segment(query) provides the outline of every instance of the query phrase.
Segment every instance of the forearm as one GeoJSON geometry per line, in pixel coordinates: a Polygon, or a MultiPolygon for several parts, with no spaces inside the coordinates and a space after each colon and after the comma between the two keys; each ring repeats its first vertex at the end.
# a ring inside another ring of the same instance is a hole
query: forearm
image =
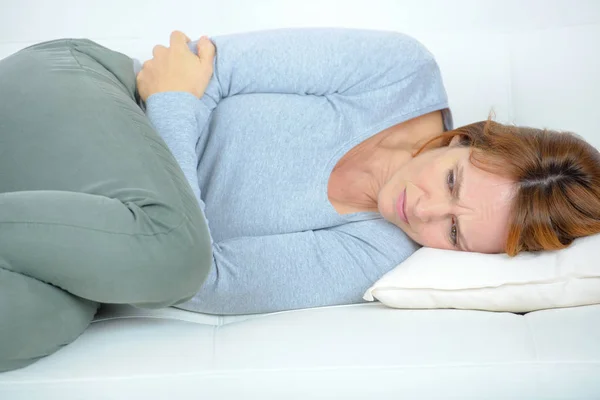
{"type": "Polygon", "coordinates": [[[195,149],[200,134],[210,115],[209,110],[192,94],[184,92],[164,92],[154,94],[147,99],[146,106],[146,113],[152,124],[167,145],[180,166],[202,210],[204,211],[204,202],[202,201],[198,182],[197,169],[198,160],[195,149]]]}
{"type": "MultiPolygon", "coordinates": [[[[342,94],[355,95],[387,86],[403,79],[424,64],[431,61],[433,57],[425,47],[412,37],[396,32],[359,29],[329,28],[288,28],[215,36],[210,38],[216,47],[217,55],[214,60],[213,84],[205,91],[217,104],[221,97],[250,93],[285,93],[319,95],[342,94]]],[[[189,49],[196,54],[198,41],[188,42],[189,49]]]]}
{"type": "MultiPolygon", "coordinates": [[[[342,113],[356,130],[364,130],[388,121],[392,124],[403,119],[398,104],[411,104],[433,110],[447,107],[447,98],[439,69],[432,54],[415,39],[397,32],[334,28],[291,28],[210,37],[217,49],[213,64],[213,75],[200,101],[211,111],[225,98],[240,95],[258,93],[306,95],[326,97],[329,103],[342,113]]],[[[187,43],[190,50],[194,51],[197,41],[187,43]]]]}

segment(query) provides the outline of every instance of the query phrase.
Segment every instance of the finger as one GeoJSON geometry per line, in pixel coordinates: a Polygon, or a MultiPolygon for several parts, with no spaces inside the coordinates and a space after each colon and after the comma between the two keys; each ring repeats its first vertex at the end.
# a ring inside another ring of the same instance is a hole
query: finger
{"type": "Polygon", "coordinates": [[[179,31],[176,30],[171,33],[170,40],[170,47],[173,48],[183,48],[183,47],[187,48],[187,44],[190,40],[183,32],[179,31]]]}
{"type": "Polygon", "coordinates": [[[155,45],[153,49],[153,57],[155,58],[162,52],[166,51],[168,49],[164,46],[160,45],[155,45]]]}
{"type": "Polygon", "coordinates": [[[213,43],[206,36],[202,36],[198,42],[198,55],[201,60],[212,60],[215,55],[215,47],[213,43]]]}

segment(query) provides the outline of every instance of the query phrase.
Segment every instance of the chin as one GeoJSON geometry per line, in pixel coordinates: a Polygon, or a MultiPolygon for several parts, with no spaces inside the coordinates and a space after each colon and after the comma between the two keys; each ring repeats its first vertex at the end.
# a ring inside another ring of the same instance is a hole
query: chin
{"type": "Polygon", "coordinates": [[[397,225],[396,222],[397,217],[396,216],[394,204],[393,199],[392,201],[386,202],[378,202],[378,211],[382,216],[385,219],[389,222],[395,224],[393,225],[397,225]]]}
{"type": "Polygon", "coordinates": [[[385,204],[385,201],[382,200],[382,196],[379,196],[377,200],[377,210],[381,216],[385,219],[389,221],[389,217],[390,215],[388,211],[389,211],[385,204]]]}

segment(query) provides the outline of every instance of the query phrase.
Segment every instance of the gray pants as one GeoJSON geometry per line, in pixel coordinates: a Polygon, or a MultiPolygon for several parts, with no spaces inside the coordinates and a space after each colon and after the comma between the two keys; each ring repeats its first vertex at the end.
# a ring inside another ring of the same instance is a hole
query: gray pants
{"type": "Polygon", "coordinates": [[[208,273],[212,259],[207,225],[179,166],[140,108],[132,59],[85,39],[61,39],[34,45],[0,61],[0,372],[20,368],[54,352],[77,338],[90,323],[101,303],[119,303],[151,308],[165,307],[187,301],[197,292],[208,273]]]}

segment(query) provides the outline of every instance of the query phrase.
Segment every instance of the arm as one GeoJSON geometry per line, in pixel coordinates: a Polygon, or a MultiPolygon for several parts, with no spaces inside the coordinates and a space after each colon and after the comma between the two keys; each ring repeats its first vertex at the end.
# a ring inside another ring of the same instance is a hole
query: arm
{"type": "Polygon", "coordinates": [[[376,225],[368,238],[358,236],[349,227],[344,227],[258,237],[240,237],[213,244],[213,264],[209,276],[196,296],[190,301],[177,305],[178,308],[213,314],[242,314],[263,313],[294,309],[365,302],[361,297],[369,287],[384,274],[415,251],[417,247],[406,238],[402,239],[396,228],[376,225]],[[390,243],[394,243],[396,253],[392,257],[381,252],[377,248],[390,248],[390,243]]]}
{"type": "Polygon", "coordinates": [[[153,50],[154,58],[144,63],[144,68],[138,72],[136,79],[138,91],[142,100],[146,102],[145,111],[151,123],[170,149],[182,170],[203,212],[206,206],[201,198],[197,175],[197,159],[195,147],[199,138],[200,130],[209,118],[210,112],[198,99],[202,96],[213,72],[213,63],[216,48],[206,39],[197,42],[196,56],[189,51],[186,45],[190,40],[183,32],[175,31],[171,35],[170,48],[158,45],[153,50]]]}
{"type": "MultiPolygon", "coordinates": [[[[447,99],[440,72],[433,56],[424,46],[411,37],[395,32],[333,28],[305,28],[301,29],[282,29],[212,37],[218,55],[214,59],[214,73],[201,100],[212,111],[222,99],[232,96],[253,93],[278,93],[326,97],[333,106],[348,117],[351,126],[357,130],[383,124],[387,120],[398,119],[399,104],[406,104],[412,101],[428,105],[446,107],[447,99]]],[[[195,52],[196,42],[192,42],[187,45],[195,52]]]]}
{"type": "Polygon", "coordinates": [[[201,131],[199,127],[205,124],[210,114],[209,110],[191,93],[183,92],[162,92],[151,95],[146,101],[146,113],[153,126],[166,143],[182,170],[204,214],[205,205],[201,198],[200,189],[198,184],[197,167],[198,161],[195,149],[201,131]]]}

